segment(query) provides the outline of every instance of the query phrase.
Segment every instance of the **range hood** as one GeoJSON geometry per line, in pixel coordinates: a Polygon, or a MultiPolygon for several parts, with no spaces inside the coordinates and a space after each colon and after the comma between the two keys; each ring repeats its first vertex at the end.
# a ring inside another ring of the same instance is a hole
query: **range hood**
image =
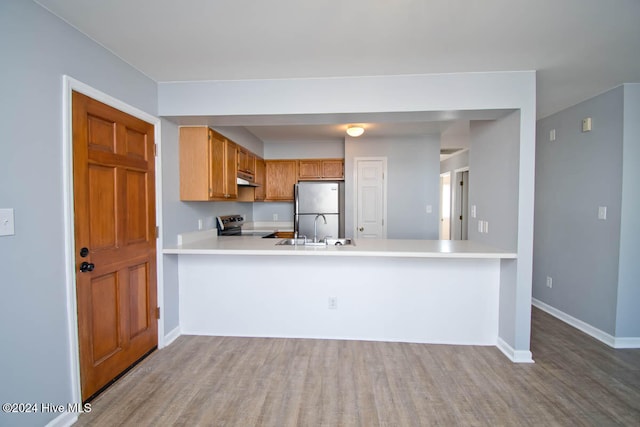
{"type": "Polygon", "coordinates": [[[237,179],[237,186],[259,187],[260,185],[246,179],[238,176],[237,179]]]}
{"type": "Polygon", "coordinates": [[[243,171],[237,171],[237,185],[240,186],[257,187],[261,185],[255,183],[254,180],[255,179],[253,174],[251,173],[246,173],[243,171]]]}

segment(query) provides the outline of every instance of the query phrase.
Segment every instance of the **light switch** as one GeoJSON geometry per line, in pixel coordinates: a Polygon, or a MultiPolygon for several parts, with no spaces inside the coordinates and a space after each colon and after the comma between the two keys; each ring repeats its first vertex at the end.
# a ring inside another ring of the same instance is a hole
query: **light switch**
{"type": "Polygon", "coordinates": [[[556,129],[551,129],[549,133],[549,141],[555,141],[556,139],[556,129]]]}
{"type": "Polygon", "coordinates": [[[599,206],[598,209],[598,219],[601,220],[606,220],[607,218],[607,207],[605,206],[599,206]]]}
{"type": "Polygon", "coordinates": [[[588,132],[592,130],[592,119],[591,117],[587,117],[582,120],[582,132],[588,132]]]}
{"type": "Polygon", "coordinates": [[[484,227],[484,221],[480,220],[478,222],[478,232],[483,233],[484,227]]]}
{"type": "Polygon", "coordinates": [[[489,233],[489,228],[488,221],[484,221],[484,233],[489,233]]]}
{"type": "Polygon", "coordinates": [[[432,205],[426,205],[426,212],[427,214],[431,214],[433,210],[432,205]]]}
{"type": "Polygon", "coordinates": [[[0,209],[0,236],[9,236],[15,234],[14,219],[14,209],[0,209]]]}

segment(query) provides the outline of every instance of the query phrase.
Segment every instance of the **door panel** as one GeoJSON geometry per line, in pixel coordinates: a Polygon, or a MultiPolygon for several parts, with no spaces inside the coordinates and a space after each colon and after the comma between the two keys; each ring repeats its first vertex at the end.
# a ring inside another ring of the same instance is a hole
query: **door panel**
{"type": "Polygon", "coordinates": [[[356,229],[355,236],[358,238],[386,238],[386,227],[384,221],[384,216],[386,201],[384,182],[385,162],[382,158],[381,160],[357,160],[356,169],[356,195],[357,199],[356,208],[356,229]]]}
{"type": "Polygon", "coordinates": [[[116,151],[115,142],[116,144],[116,126],[115,122],[91,115],[88,115],[87,119],[88,125],[88,137],[89,149],[103,151],[112,153],[116,151]]]}
{"type": "Polygon", "coordinates": [[[78,326],[82,398],[84,402],[157,345],[156,293],[155,182],[154,129],[152,125],[78,93],[73,92],[73,147],[76,268],[76,290],[78,305],[78,326]],[[81,255],[80,248],[88,248],[88,254],[81,255]]]}
{"type": "Polygon", "coordinates": [[[136,171],[126,170],[126,197],[125,201],[128,226],[126,229],[126,235],[125,244],[144,242],[149,242],[149,237],[148,233],[149,227],[147,209],[148,204],[146,195],[148,184],[147,173],[136,171]]]}
{"type": "Polygon", "coordinates": [[[140,160],[147,161],[148,149],[147,142],[147,138],[146,134],[140,132],[134,129],[127,128],[126,139],[126,147],[125,152],[127,157],[140,160]]]}
{"type": "Polygon", "coordinates": [[[93,349],[92,360],[94,365],[98,364],[103,360],[115,352],[119,350],[120,339],[119,322],[118,282],[117,284],[117,274],[110,274],[99,277],[92,281],[90,288],[91,292],[91,305],[92,345],[93,349]]]}
{"type": "Polygon", "coordinates": [[[149,299],[147,286],[149,281],[147,271],[149,264],[145,263],[129,268],[129,298],[130,320],[130,339],[143,332],[149,328],[148,318],[147,314],[149,311],[148,303],[149,299]]]}
{"type": "Polygon", "coordinates": [[[98,165],[89,165],[89,193],[96,196],[89,199],[89,222],[90,244],[93,251],[97,251],[108,248],[115,248],[117,244],[116,213],[116,169],[112,167],[106,167],[98,165]]]}

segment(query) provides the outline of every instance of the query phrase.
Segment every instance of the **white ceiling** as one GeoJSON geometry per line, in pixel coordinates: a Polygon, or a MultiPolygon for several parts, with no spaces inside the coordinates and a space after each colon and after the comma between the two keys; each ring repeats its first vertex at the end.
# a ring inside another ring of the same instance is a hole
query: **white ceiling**
{"type": "MultiPolygon", "coordinates": [[[[98,1],[74,0],[35,0],[42,5],[156,81],[216,80],[414,74],[460,72],[537,70],[538,117],[544,117],[626,82],[640,82],[640,1],[636,0],[330,0],[317,1],[297,0],[246,1],[196,0],[120,0],[98,1]]],[[[274,129],[252,129],[271,138],[274,129]]],[[[309,132],[322,134],[330,129],[310,128],[309,132]]]]}

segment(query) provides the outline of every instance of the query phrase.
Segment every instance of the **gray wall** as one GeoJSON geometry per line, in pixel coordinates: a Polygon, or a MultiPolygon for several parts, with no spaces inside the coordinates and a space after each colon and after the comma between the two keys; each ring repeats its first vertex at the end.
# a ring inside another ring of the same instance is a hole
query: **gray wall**
{"type": "Polygon", "coordinates": [[[253,204],[253,221],[274,221],[273,214],[279,215],[277,221],[288,221],[293,222],[294,219],[293,214],[293,202],[261,202],[253,204]]]}
{"type": "MultiPolygon", "coordinates": [[[[469,218],[469,239],[514,252],[520,252],[518,245],[518,230],[520,181],[520,111],[516,111],[496,121],[482,122],[473,122],[471,126],[469,160],[469,212],[474,204],[477,208],[475,218],[469,218]],[[477,226],[479,220],[488,221],[489,225],[488,233],[480,233],[477,226]]],[[[499,337],[514,348],[524,347],[523,342],[528,347],[530,329],[524,326],[530,317],[531,292],[517,288],[518,263],[522,260],[501,260],[499,337]],[[518,312],[518,306],[523,309],[518,312]]]]}
{"type": "Polygon", "coordinates": [[[520,111],[516,111],[497,121],[475,122],[471,123],[471,146],[469,154],[469,211],[474,204],[477,208],[477,217],[469,219],[469,240],[475,240],[501,249],[517,252],[518,218],[519,148],[520,111]],[[478,233],[478,220],[489,221],[489,233],[478,233]]]}
{"type": "Polygon", "coordinates": [[[344,141],[324,141],[276,142],[265,142],[264,147],[265,159],[293,159],[316,158],[343,158],[345,152],[344,141]]]}
{"type": "Polygon", "coordinates": [[[212,129],[214,129],[223,135],[257,155],[264,158],[264,142],[258,138],[246,129],[247,128],[236,126],[217,126],[212,129]]]}
{"type": "Polygon", "coordinates": [[[625,84],[624,89],[623,144],[621,230],[619,259],[618,294],[616,326],[616,337],[640,337],[640,311],[637,306],[640,299],[640,248],[636,239],[640,236],[640,180],[637,175],[640,170],[640,84],[625,84]]]}
{"type": "MultiPolygon", "coordinates": [[[[533,268],[533,297],[609,334],[615,334],[622,189],[623,147],[623,87],[619,87],[541,120],[537,124],[535,215],[535,228],[533,268]],[[581,120],[586,117],[592,117],[593,131],[581,133],[581,120]],[[597,220],[598,206],[607,206],[607,221],[597,220]],[[550,129],[556,129],[556,141],[549,141],[550,129]],[[546,276],[553,278],[553,288],[546,287],[546,276]]],[[[637,193],[637,169],[634,169],[636,187],[632,192],[637,193]]],[[[637,206],[637,196],[632,196],[637,206]]],[[[637,132],[635,142],[637,148],[637,132]]]]}
{"type": "Polygon", "coordinates": [[[438,135],[427,135],[420,137],[397,138],[391,139],[376,137],[367,138],[366,135],[356,138],[347,137],[345,141],[345,235],[349,237],[353,236],[354,224],[353,218],[354,212],[353,199],[355,190],[353,186],[354,163],[355,157],[387,157],[387,237],[391,239],[438,239],[439,228],[439,155],[440,143],[438,135]],[[426,214],[426,205],[432,205],[432,213],[426,214]]]}
{"type": "MultiPolygon", "coordinates": [[[[15,208],[15,236],[0,237],[0,290],[0,333],[2,337],[2,366],[0,370],[0,402],[48,402],[67,405],[72,400],[66,290],[66,268],[64,254],[64,208],[62,157],[62,75],[66,74],[150,114],[157,114],[157,87],[155,83],[33,2],[21,0],[3,0],[0,4],[0,55],[3,64],[0,68],[0,143],[3,151],[0,159],[0,208],[15,208]]],[[[0,425],[25,426],[42,426],[54,418],[57,414],[41,413],[34,414],[0,414],[0,425]]]]}

